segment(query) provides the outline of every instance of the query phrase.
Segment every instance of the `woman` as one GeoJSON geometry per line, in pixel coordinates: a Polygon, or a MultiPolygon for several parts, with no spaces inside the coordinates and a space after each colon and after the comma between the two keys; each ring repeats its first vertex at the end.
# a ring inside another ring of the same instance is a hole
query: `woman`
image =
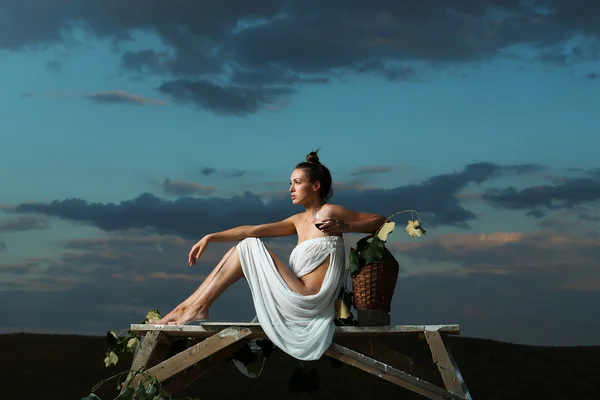
{"type": "Polygon", "coordinates": [[[357,212],[338,205],[326,204],[331,195],[332,178],[328,169],[320,162],[316,152],[311,152],[304,162],[297,164],[291,176],[289,190],[293,204],[304,205],[305,211],[278,222],[254,226],[241,226],[228,230],[207,235],[194,245],[189,254],[189,264],[194,265],[201,256],[210,242],[241,241],[231,248],[210,274],[193,294],[162,319],[148,321],[153,324],[185,324],[195,320],[204,320],[208,318],[210,305],[232,284],[244,276],[248,280],[258,319],[266,334],[275,345],[294,357],[304,360],[317,360],[330,345],[335,329],[333,321],[335,317],[334,303],[343,284],[345,265],[345,255],[342,234],[349,232],[373,233],[384,223],[385,218],[379,215],[357,212]],[[290,255],[290,268],[257,238],[289,236],[298,235],[298,243],[290,255]],[[315,213],[326,208],[330,217],[321,221],[315,221],[315,213]],[[314,222],[323,222],[318,229],[314,222]]]}

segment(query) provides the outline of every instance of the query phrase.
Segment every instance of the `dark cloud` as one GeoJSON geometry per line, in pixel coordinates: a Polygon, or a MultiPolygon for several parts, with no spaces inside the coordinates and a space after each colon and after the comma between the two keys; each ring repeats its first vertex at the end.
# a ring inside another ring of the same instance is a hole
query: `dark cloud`
{"type": "Polygon", "coordinates": [[[375,174],[381,174],[389,172],[393,170],[394,169],[393,167],[379,166],[371,166],[369,167],[365,167],[359,168],[349,173],[349,175],[354,176],[370,175],[375,174]]]}
{"type": "Polygon", "coordinates": [[[217,188],[213,186],[209,186],[191,182],[183,181],[174,181],[168,178],[166,178],[162,185],[164,192],[171,195],[180,196],[188,196],[196,194],[201,195],[209,195],[215,192],[217,188]]]}
{"type": "Polygon", "coordinates": [[[163,59],[166,55],[166,52],[159,53],[151,49],[145,49],[147,50],[135,51],[126,51],[122,56],[122,60],[121,60],[123,68],[134,70],[138,72],[164,72],[166,69],[163,59]]]}
{"type": "Polygon", "coordinates": [[[247,173],[247,171],[241,170],[235,170],[231,171],[227,171],[223,173],[224,177],[229,178],[239,178],[245,176],[247,173]]]}
{"type": "Polygon", "coordinates": [[[105,92],[101,92],[84,95],[83,97],[100,104],[125,104],[148,105],[162,105],[166,102],[159,100],[149,99],[143,96],[123,91],[107,91],[105,92]]]}
{"type": "Polygon", "coordinates": [[[201,169],[201,173],[206,176],[209,176],[215,173],[217,170],[213,168],[208,167],[201,169]]]}
{"type": "Polygon", "coordinates": [[[284,68],[271,65],[261,70],[253,70],[255,69],[246,70],[239,68],[235,69],[231,75],[231,80],[235,83],[241,85],[250,85],[250,86],[270,84],[283,85],[308,84],[322,84],[331,83],[331,78],[324,76],[312,76],[293,72],[284,68]]]}
{"type": "Polygon", "coordinates": [[[180,79],[164,83],[157,88],[159,92],[170,97],[176,102],[196,106],[220,114],[245,115],[253,113],[270,105],[276,104],[292,93],[292,89],[284,87],[247,87],[230,85],[226,86],[218,85],[206,80],[198,80],[192,81],[185,79],[180,79]]]}
{"type": "Polygon", "coordinates": [[[416,65],[468,63],[489,59],[522,45],[538,53],[533,59],[559,65],[599,59],[597,40],[600,33],[600,7],[596,3],[566,0],[539,0],[527,3],[517,0],[456,0],[444,2],[432,1],[384,0],[365,2],[361,0],[333,0],[325,2],[313,0],[201,1],[135,1],[69,2],[62,0],[47,0],[35,7],[16,0],[4,0],[0,23],[0,48],[15,50],[71,40],[69,30],[74,26],[81,27],[98,36],[108,38],[125,45],[132,40],[132,32],[142,31],[156,33],[162,41],[161,48],[129,49],[122,54],[121,63],[124,70],[136,73],[165,73],[169,81],[159,88],[181,101],[189,102],[217,113],[248,114],[259,110],[281,96],[293,93],[298,85],[330,82],[347,74],[374,74],[391,81],[417,80],[416,65]],[[573,43],[578,37],[588,37],[591,44],[573,43]]]}
{"type": "Polygon", "coordinates": [[[0,264],[0,273],[4,274],[21,275],[32,273],[40,273],[40,262],[27,261],[27,262],[16,263],[10,264],[0,264]]]}
{"type": "Polygon", "coordinates": [[[554,184],[538,185],[522,189],[518,189],[514,187],[510,187],[502,189],[489,189],[483,194],[482,198],[494,207],[518,210],[528,210],[528,215],[536,217],[540,217],[544,215],[544,211],[564,209],[568,209],[598,201],[600,198],[600,178],[563,178],[561,181],[554,184]]]}
{"type": "MultiPolygon", "coordinates": [[[[14,212],[38,213],[90,224],[107,231],[139,229],[168,234],[178,234],[188,238],[196,238],[207,233],[227,229],[237,225],[254,225],[285,218],[302,210],[290,203],[289,199],[275,198],[266,205],[257,194],[247,193],[229,198],[201,198],[183,197],[172,201],[161,199],[147,192],[132,200],[123,201],[118,204],[89,203],[80,199],[57,200],[50,203],[21,204],[15,207],[14,212]]],[[[388,189],[372,189],[360,190],[345,188],[336,191],[334,202],[354,209],[388,215],[399,210],[399,203],[403,209],[416,209],[423,214],[429,226],[444,225],[466,227],[469,221],[476,219],[475,214],[461,205],[457,195],[468,184],[481,183],[492,178],[529,170],[527,166],[505,166],[489,163],[468,164],[462,171],[432,177],[419,184],[414,184],[388,189]]]]}
{"type": "Polygon", "coordinates": [[[3,251],[5,251],[7,247],[6,243],[4,241],[0,241],[0,252],[3,251]]]}
{"type": "Polygon", "coordinates": [[[598,72],[589,72],[586,76],[587,79],[591,80],[595,80],[599,78],[600,78],[600,73],[598,72]]]}
{"type": "Polygon", "coordinates": [[[201,169],[200,173],[204,176],[209,176],[213,175],[218,172],[220,172],[220,175],[225,178],[239,178],[247,175],[249,171],[241,170],[218,170],[214,168],[208,167],[206,167],[201,169]]]}
{"type": "Polygon", "coordinates": [[[354,72],[362,74],[370,74],[382,76],[387,80],[391,82],[406,81],[418,81],[417,75],[414,69],[403,65],[387,65],[380,61],[370,61],[356,66],[353,70],[354,72]]]}
{"type": "Polygon", "coordinates": [[[47,219],[36,216],[24,216],[15,219],[9,220],[0,220],[0,232],[16,232],[34,230],[41,230],[49,228],[49,224],[47,219]]]}

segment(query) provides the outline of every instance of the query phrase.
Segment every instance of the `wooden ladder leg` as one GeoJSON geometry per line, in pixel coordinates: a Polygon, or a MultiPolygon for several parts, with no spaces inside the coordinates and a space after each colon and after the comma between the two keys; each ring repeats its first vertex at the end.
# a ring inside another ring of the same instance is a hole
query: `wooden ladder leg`
{"type": "Polygon", "coordinates": [[[425,337],[430,348],[434,363],[436,364],[446,388],[450,391],[469,400],[473,400],[459,370],[458,366],[451,354],[450,349],[444,341],[443,342],[442,335],[437,331],[425,331],[425,337]]]}
{"type": "Polygon", "coordinates": [[[451,399],[454,400],[465,400],[464,397],[446,390],[424,380],[415,377],[382,362],[335,343],[332,343],[325,354],[336,359],[400,386],[430,399],[439,400],[451,399]]]}
{"type": "MultiPolygon", "coordinates": [[[[146,374],[154,376],[160,383],[180,373],[213,355],[219,353],[230,345],[238,343],[252,333],[250,329],[242,327],[229,327],[215,334],[195,345],[148,369],[146,374]]],[[[136,385],[138,381],[146,381],[144,375],[137,375],[131,380],[131,385],[136,385]]],[[[200,371],[195,372],[200,374],[200,371]]]]}
{"type": "Polygon", "coordinates": [[[163,333],[159,331],[148,331],[142,339],[140,347],[136,353],[127,378],[123,386],[124,390],[127,386],[132,386],[132,378],[141,370],[147,368],[147,367],[157,348],[160,340],[163,339],[163,333]]]}

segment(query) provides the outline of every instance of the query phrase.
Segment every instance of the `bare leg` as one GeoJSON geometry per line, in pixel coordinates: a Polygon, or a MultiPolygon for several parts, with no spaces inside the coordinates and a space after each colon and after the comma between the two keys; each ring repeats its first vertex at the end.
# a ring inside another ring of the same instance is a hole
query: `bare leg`
{"type": "MultiPolygon", "coordinates": [[[[201,319],[207,318],[210,305],[232,284],[244,276],[237,251],[234,247],[230,254],[219,269],[215,268],[216,272],[213,277],[203,290],[199,290],[191,296],[191,300],[187,305],[178,307],[181,310],[174,316],[175,318],[165,323],[177,325],[185,324],[191,321],[201,319]]],[[[164,322],[156,322],[159,324],[164,322]]]]}
{"type": "MultiPolygon", "coordinates": [[[[209,308],[214,301],[231,285],[244,276],[239,255],[237,250],[234,246],[223,258],[219,264],[196,291],[187,299],[174,309],[171,313],[159,320],[151,320],[150,323],[155,324],[185,324],[193,320],[206,319],[209,313],[209,308]]],[[[271,255],[278,270],[292,291],[305,295],[313,294],[313,291],[306,287],[272,251],[268,250],[271,255]]]]}
{"type": "MultiPolygon", "coordinates": [[[[183,310],[189,308],[212,281],[225,262],[235,249],[233,246],[223,257],[214,269],[205,279],[199,287],[189,297],[161,319],[157,320],[149,320],[149,323],[154,324],[165,324],[169,322],[174,321],[180,317],[183,312],[183,310]]],[[[205,316],[197,319],[203,319],[208,318],[208,310],[205,316]]]]}

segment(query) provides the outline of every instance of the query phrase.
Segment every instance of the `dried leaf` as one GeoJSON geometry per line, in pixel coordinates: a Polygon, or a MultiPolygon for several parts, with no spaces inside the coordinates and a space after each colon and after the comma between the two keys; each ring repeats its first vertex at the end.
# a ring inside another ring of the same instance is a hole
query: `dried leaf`
{"type": "Polygon", "coordinates": [[[150,319],[151,320],[157,320],[161,318],[160,314],[157,309],[153,309],[148,312],[145,319],[145,323],[148,323],[150,319]]]}
{"type": "Polygon", "coordinates": [[[110,367],[112,365],[116,365],[119,359],[115,352],[113,351],[111,351],[104,360],[105,364],[106,367],[110,367]]]}
{"type": "Polygon", "coordinates": [[[392,221],[387,221],[381,228],[378,233],[377,236],[379,239],[385,242],[389,233],[393,232],[393,231],[395,227],[395,223],[392,221]]]}
{"type": "Polygon", "coordinates": [[[136,337],[130,338],[127,344],[127,348],[130,352],[134,352],[137,347],[139,344],[139,339],[136,337]]]}

